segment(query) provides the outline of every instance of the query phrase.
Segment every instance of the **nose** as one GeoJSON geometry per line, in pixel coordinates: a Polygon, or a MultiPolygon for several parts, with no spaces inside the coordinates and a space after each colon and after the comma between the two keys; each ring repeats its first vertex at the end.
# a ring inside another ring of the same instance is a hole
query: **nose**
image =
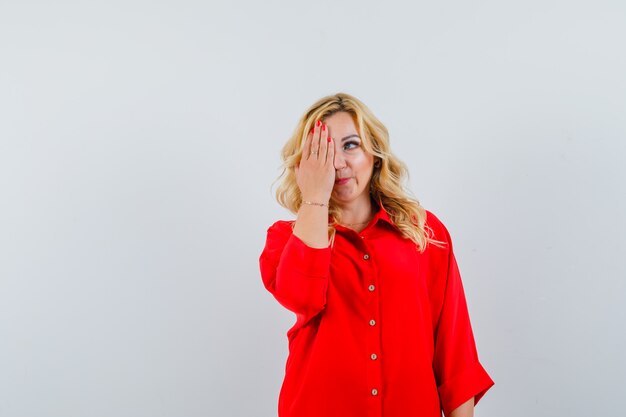
{"type": "Polygon", "coordinates": [[[335,151],[334,160],[334,167],[336,171],[340,171],[342,169],[346,167],[346,161],[341,151],[335,151]]]}

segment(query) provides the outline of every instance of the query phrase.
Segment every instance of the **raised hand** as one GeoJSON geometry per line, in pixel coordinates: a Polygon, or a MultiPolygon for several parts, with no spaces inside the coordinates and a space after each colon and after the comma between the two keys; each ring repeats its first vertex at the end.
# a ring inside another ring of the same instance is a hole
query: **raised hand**
{"type": "Polygon", "coordinates": [[[334,184],[335,179],[334,156],[334,143],[329,135],[327,126],[318,120],[312,132],[307,135],[303,152],[300,163],[295,169],[296,181],[301,193],[303,200],[327,204],[330,199],[334,184]]]}

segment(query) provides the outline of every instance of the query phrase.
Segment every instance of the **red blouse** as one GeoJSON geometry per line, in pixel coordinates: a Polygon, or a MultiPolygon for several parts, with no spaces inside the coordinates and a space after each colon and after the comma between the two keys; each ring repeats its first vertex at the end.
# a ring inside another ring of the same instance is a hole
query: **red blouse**
{"type": "Polygon", "coordinates": [[[446,249],[429,244],[424,253],[419,253],[411,240],[402,237],[385,210],[381,208],[363,231],[359,232],[337,225],[334,246],[326,248],[310,248],[292,233],[292,221],[279,220],[268,229],[266,244],[260,258],[261,275],[265,287],[281,305],[296,314],[296,322],[287,332],[289,347],[284,379],[278,399],[278,417],[441,417],[442,409],[446,417],[453,410],[474,396],[475,405],[494,383],[479,361],[460,275],[448,230],[434,214],[427,210],[426,225],[434,231],[433,239],[447,242],[446,249]]]}

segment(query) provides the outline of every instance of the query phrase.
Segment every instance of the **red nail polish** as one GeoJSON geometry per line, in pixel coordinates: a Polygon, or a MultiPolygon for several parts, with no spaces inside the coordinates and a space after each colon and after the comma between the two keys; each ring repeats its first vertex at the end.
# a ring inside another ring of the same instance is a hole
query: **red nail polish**
{"type": "Polygon", "coordinates": [[[316,125],[317,127],[321,126],[321,121],[319,120],[317,120],[316,125]]]}
{"type": "Polygon", "coordinates": [[[327,138],[328,143],[329,142],[331,142],[331,138],[329,135],[327,138]]]}
{"type": "Polygon", "coordinates": [[[322,131],[326,131],[326,126],[324,123],[322,126],[322,131]]]}

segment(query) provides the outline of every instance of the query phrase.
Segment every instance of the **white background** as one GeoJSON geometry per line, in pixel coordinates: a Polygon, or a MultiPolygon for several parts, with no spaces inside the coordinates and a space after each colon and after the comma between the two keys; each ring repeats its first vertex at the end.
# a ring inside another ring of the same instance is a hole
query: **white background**
{"type": "Polygon", "coordinates": [[[280,172],[279,152],[306,108],[323,95],[344,91],[359,97],[389,128],[393,152],[410,167],[410,191],[449,228],[462,274],[480,359],[496,384],[477,405],[476,416],[538,417],[615,415],[622,411],[626,382],[625,339],[626,87],[626,6],[623,1],[334,1],[300,2],[124,1],[42,2],[2,0],[0,12],[0,417],[14,417],[275,416],[287,352],[286,332],[296,319],[264,290],[257,265],[267,227],[277,219],[294,218],[275,202],[271,185],[280,172]]]}

